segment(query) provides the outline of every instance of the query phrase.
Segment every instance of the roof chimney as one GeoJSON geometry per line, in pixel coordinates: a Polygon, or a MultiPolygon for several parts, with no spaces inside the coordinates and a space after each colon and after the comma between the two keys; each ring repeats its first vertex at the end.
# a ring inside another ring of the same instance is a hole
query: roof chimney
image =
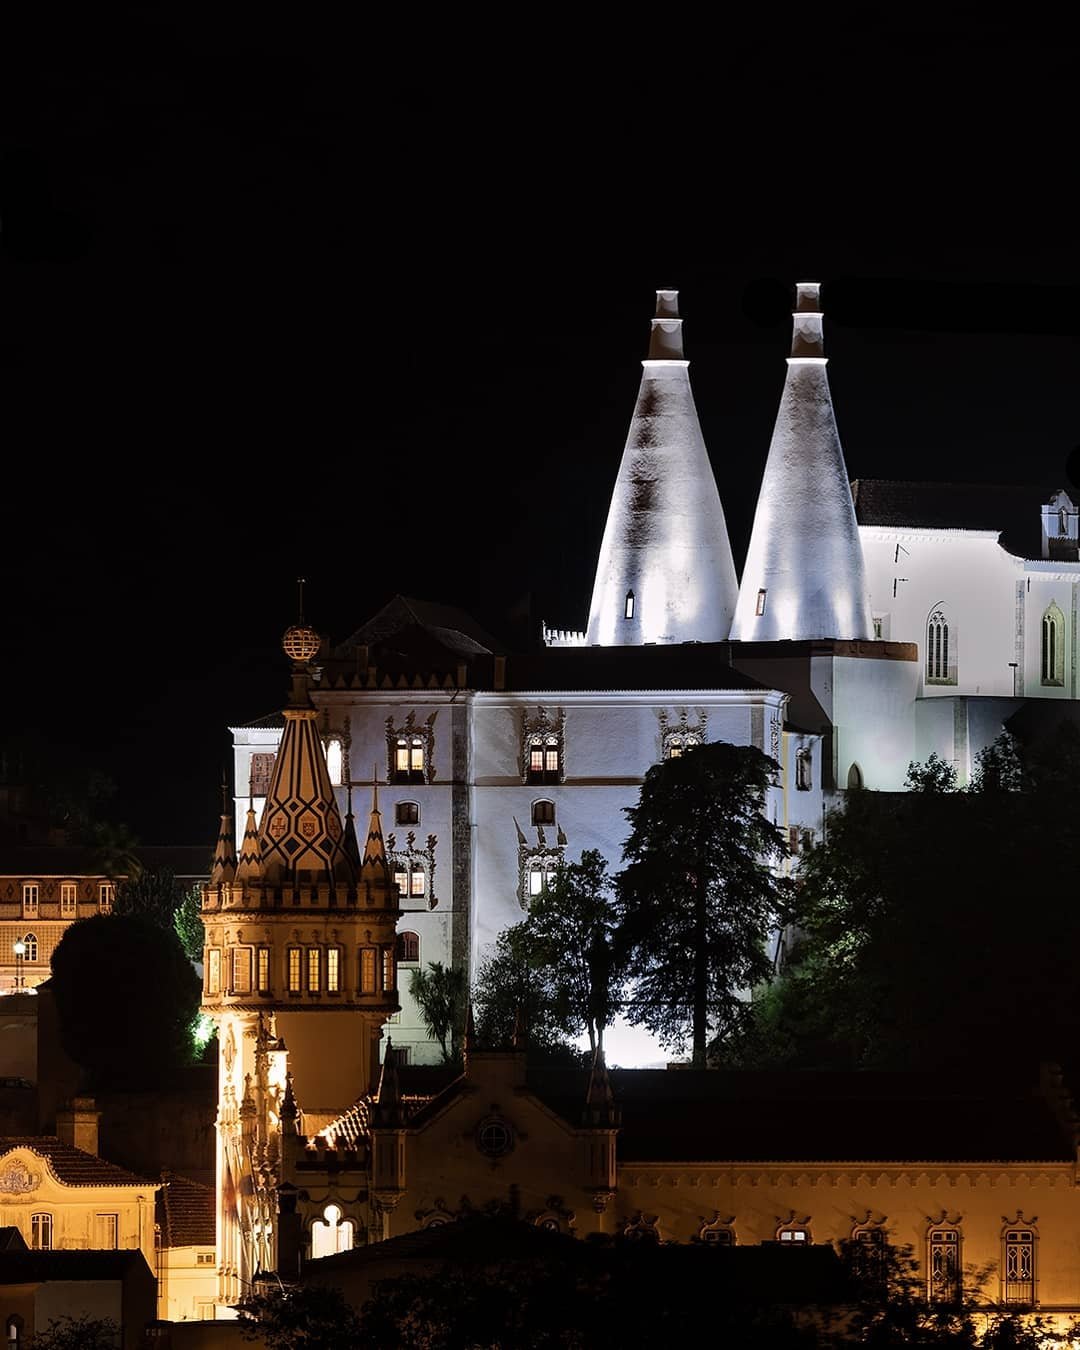
{"type": "Polygon", "coordinates": [[[100,1113],[96,1108],[93,1097],[73,1097],[69,1102],[57,1109],[56,1134],[62,1142],[94,1155],[98,1155],[98,1140],[100,1113]]]}

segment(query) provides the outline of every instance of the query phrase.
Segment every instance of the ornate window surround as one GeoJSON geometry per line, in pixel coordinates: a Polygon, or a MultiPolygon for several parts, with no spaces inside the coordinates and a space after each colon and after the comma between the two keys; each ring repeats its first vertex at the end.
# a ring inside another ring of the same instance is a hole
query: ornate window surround
{"type": "Polygon", "coordinates": [[[530,903],[540,893],[531,889],[531,874],[538,871],[543,874],[543,884],[546,884],[548,880],[565,860],[565,844],[548,845],[541,837],[541,843],[531,847],[526,841],[519,842],[519,898],[523,909],[527,909],[530,903]]]}
{"type": "Polygon", "coordinates": [[[531,716],[523,708],[521,716],[520,776],[523,784],[564,783],[566,776],[565,753],[565,709],[557,708],[553,719],[544,706],[538,706],[535,715],[531,716]],[[537,743],[555,748],[558,756],[558,769],[551,772],[534,773],[530,769],[530,752],[537,743]]]}
{"type": "Polygon", "coordinates": [[[1036,1306],[1038,1301],[1038,1267],[1037,1263],[1039,1236],[1037,1227],[1038,1215],[1029,1220],[1024,1218],[1022,1210],[1018,1209],[1014,1219],[1002,1215],[1001,1248],[1001,1303],[1013,1306],[1036,1306]]]}
{"type": "Polygon", "coordinates": [[[803,1219],[796,1219],[794,1211],[791,1210],[789,1220],[778,1222],[775,1232],[775,1240],[786,1246],[810,1246],[812,1242],[811,1220],[809,1214],[803,1219]]]}
{"type": "Polygon", "coordinates": [[[437,835],[429,834],[423,848],[417,847],[415,831],[410,830],[406,835],[405,848],[398,848],[396,832],[386,836],[386,847],[391,873],[406,872],[410,879],[416,872],[424,875],[424,896],[404,894],[400,895],[401,900],[426,898],[429,910],[435,908],[439,904],[434,887],[436,866],[435,851],[438,840],[437,835]]]}
{"type": "Polygon", "coordinates": [[[703,1217],[694,1240],[695,1242],[713,1246],[737,1246],[737,1237],[735,1227],[735,1216],[731,1215],[725,1218],[721,1217],[719,1211],[714,1211],[714,1219],[707,1222],[703,1217]]]}
{"type": "Polygon", "coordinates": [[[926,1262],[927,1296],[931,1302],[954,1302],[962,1293],[962,1235],[959,1216],[951,1219],[942,1210],[942,1217],[936,1221],[930,1221],[927,1226],[926,1243],[926,1262]]]}
{"type": "Polygon", "coordinates": [[[434,726],[438,709],[430,713],[423,723],[417,725],[415,709],[408,713],[401,727],[395,725],[394,715],[390,713],[385,722],[387,751],[387,781],[392,784],[402,784],[412,782],[432,784],[435,780],[434,745],[434,726]],[[396,767],[396,754],[398,739],[406,737],[410,743],[419,743],[423,753],[423,770],[399,771],[396,767]]]}
{"type": "Polygon", "coordinates": [[[667,711],[663,709],[657,714],[660,727],[660,759],[664,760],[681,755],[686,749],[708,742],[708,712],[704,709],[697,709],[697,720],[691,723],[687,708],[678,708],[677,719],[673,724],[667,711]]]}

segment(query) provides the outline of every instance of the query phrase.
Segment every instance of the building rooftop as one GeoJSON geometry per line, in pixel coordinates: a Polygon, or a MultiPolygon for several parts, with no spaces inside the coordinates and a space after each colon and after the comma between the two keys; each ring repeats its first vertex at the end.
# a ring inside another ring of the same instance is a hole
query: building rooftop
{"type": "Polygon", "coordinates": [[[10,1136],[0,1136],[0,1159],[15,1149],[26,1150],[47,1161],[60,1182],[70,1186],[124,1186],[157,1188],[158,1183],[130,1172],[95,1155],[63,1142],[55,1136],[43,1135],[10,1136]]]}
{"type": "Polygon", "coordinates": [[[214,1188],[166,1170],[163,1174],[158,1209],[158,1221],[161,1225],[162,1245],[166,1247],[213,1246],[216,1239],[216,1208],[214,1188]]]}

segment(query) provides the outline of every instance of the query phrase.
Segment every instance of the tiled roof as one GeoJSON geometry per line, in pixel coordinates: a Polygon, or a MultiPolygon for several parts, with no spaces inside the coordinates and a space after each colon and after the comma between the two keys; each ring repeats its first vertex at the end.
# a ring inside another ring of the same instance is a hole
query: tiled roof
{"type": "Polygon", "coordinates": [[[63,1184],[73,1186],[132,1186],[157,1188],[157,1182],[138,1176],[95,1155],[60,1141],[56,1136],[41,1135],[35,1136],[0,1136],[0,1159],[15,1148],[25,1149],[48,1161],[54,1173],[63,1184]]]}
{"type": "Polygon", "coordinates": [[[22,1283],[52,1280],[106,1280],[125,1281],[133,1266],[141,1266],[152,1279],[152,1274],[140,1249],[122,1249],[118,1250],[18,1250],[0,1251],[0,1286],[22,1283]]]}
{"type": "MultiPolygon", "coordinates": [[[[31,877],[105,877],[98,851],[90,847],[44,845],[14,845],[0,848],[0,876],[31,877]]],[[[146,869],[169,868],[179,880],[208,878],[212,851],[202,845],[136,846],[132,851],[146,869]]]]}
{"type": "Polygon", "coordinates": [[[900,481],[857,478],[851,485],[857,520],[862,525],[902,526],[944,529],[1001,531],[1001,545],[1018,556],[1033,560],[1041,556],[1040,506],[1050,498],[1051,491],[1037,485],[900,481]]]}
{"type": "Polygon", "coordinates": [[[410,630],[423,630],[448,651],[460,654],[499,652],[505,650],[497,639],[485,631],[470,614],[454,606],[397,595],[338,647],[341,654],[350,653],[358,646],[393,645],[393,639],[410,630]]]}
{"type": "Polygon", "coordinates": [[[213,1246],[216,1238],[215,1218],[216,1213],[214,1188],[167,1171],[163,1174],[159,1208],[163,1245],[167,1247],[213,1246]]]}
{"type": "MultiPolygon", "coordinates": [[[[957,1076],[909,1073],[753,1072],[677,1070],[611,1070],[614,1097],[623,1114],[617,1149],[621,1163],[676,1161],[958,1161],[1074,1161],[1075,1150],[1034,1081],[962,1079],[957,1076]]],[[[588,1075],[578,1070],[538,1069],[529,1071],[529,1087],[573,1126],[580,1123],[588,1075]]]]}

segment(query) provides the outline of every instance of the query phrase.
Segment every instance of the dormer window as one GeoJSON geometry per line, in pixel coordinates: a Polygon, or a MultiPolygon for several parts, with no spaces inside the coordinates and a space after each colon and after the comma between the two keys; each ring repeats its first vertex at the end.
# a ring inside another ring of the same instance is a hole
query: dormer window
{"type": "Polygon", "coordinates": [[[629,590],[626,595],[625,600],[624,615],[625,619],[633,619],[635,610],[635,596],[633,590],[629,590]]]}

